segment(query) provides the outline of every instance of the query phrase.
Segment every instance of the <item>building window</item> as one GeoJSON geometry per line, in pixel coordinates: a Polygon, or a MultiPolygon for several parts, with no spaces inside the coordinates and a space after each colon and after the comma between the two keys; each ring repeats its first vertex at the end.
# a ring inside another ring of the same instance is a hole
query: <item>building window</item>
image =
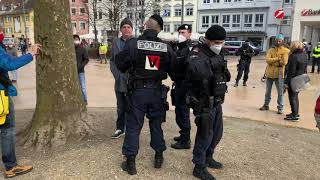
{"type": "Polygon", "coordinates": [[[160,0],[155,0],[155,2],[160,2],[160,0]]]}
{"type": "Polygon", "coordinates": [[[163,30],[165,32],[170,32],[170,25],[169,24],[165,24],[163,30]]]}
{"type": "Polygon", "coordinates": [[[139,4],[138,2],[139,6],[144,6],[144,0],[139,0],[139,4]]]}
{"type": "Polygon", "coordinates": [[[29,16],[25,16],[25,21],[28,22],[30,21],[30,17],[29,16]]]}
{"type": "Polygon", "coordinates": [[[73,4],[75,1],[76,0],[72,0],[73,4]]]}
{"type": "Polygon", "coordinates": [[[76,29],[77,25],[77,23],[75,22],[73,22],[71,23],[72,29],[76,29]]]}
{"type": "Polygon", "coordinates": [[[174,24],[174,31],[178,31],[178,28],[182,25],[178,24],[174,24]]]}
{"type": "Polygon", "coordinates": [[[225,3],[231,3],[231,0],[224,0],[225,3]]]}
{"type": "Polygon", "coordinates": [[[213,0],[213,3],[220,3],[220,0],[213,0]]]}
{"type": "Polygon", "coordinates": [[[222,18],[222,26],[225,27],[230,27],[230,15],[223,15],[222,18]]]}
{"type": "Polygon", "coordinates": [[[80,22],[80,28],[81,30],[85,30],[86,28],[86,23],[82,22],[80,22]]]}
{"type": "Polygon", "coordinates": [[[133,19],[133,13],[132,12],[128,12],[127,15],[128,20],[129,19],[133,19]]]}
{"type": "Polygon", "coordinates": [[[202,28],[208,28],[209,26],[209,16],[202,16],[202,28]]]}
{"type": "Polygon", "coordinates": [[[154,14],[160,15],[160,9],[155,9],[154,12],[154,14]]]}
{"type": "Polygon", "coordinates": [[[85,8],[80,8],[80,15],[84,15],[85,13],[85,8]]]}
{"type": "Polygon", "coordinates": [[[256,14],[255,17],[255,27],[263,27],[264,18],[264,14],[256,14]]]}
{"type": "Polygon", "coordinates": [[[164,9],[164,13],[163,16],[166,17],[170,17],[171,15],[171,10],[169,9],[164,9]]]}
{"type": "Polygon", "coordinates": [[[234,0],[234,2],[241,2],[241,0],[234,0]]]}
{"type": "Polygon", "coordinates": [[[291,2],[291,0],[284,0],[285,5],[286,4],[290,4],[291,2]]]}
{"type": "Polygon", "coordinates": [[[219,24],[219,15],[213,15],[212,18],[212,22],[211,20],[212,25],[219,24]]]}
{"type": "Polygon", "coordinates": [[[127,0],[127,6],[133,6],[133,4],[132,0],[127,0]]]}
{"type": "Polygon", "coordinates": [[[291,17],[289,16],[284,16],[283,20],[282,20],[281,24],[286,25],[290,25],[290,23],[291,17]]]}
{"type": "Polygon", "coordinates": [[[236,28],[240,28],[240,23],[241,15],[233,15],[232,18],[232,27],[236,28]]]}
{"type": "Polygon", "coordinates": [[[251,14],[245,14],[244,17],[244,27],[247,28],[251,28],[252,27],[252,23],[253,15],[251,14]]]}
{"type": "Polygon", "coordinates": [[[102,11],[101,13],[100,11],[98,14],[98,19],[102,19],[103,15],[102,11]]]}
{"type": "Polygon", "coordinates": [[[210,3],[210,0],[203,0],[203,3],[206,4],[210,3]]]}
{"type": "Polygon", "coordinates": [[[175,16],[181,16],[182,12],[182,9],[175,9],[175,16]]]}
{"type": "Polygon", "coordinates": [[[187,8],[186,11],[186,15],[189,16],[193,16],[193,8],[187,8]]]}
{"type": "Polygon", "coordinates": [[[141,12],[140,11],[138,16],[140,20],[141,18],[141,20],[144,19],[144,14],[141,12]]]}
{"type": "Polygon", "coordinates": [[[76,14],[76,8],[71,8],[71,12],[72,16],[75,16],[76,14]]]}
{"type": "Polygon", "coordinates": [[[12,21],[10,16],[7,16],[6,19],[7,24],[8,23],[12,21]]]}

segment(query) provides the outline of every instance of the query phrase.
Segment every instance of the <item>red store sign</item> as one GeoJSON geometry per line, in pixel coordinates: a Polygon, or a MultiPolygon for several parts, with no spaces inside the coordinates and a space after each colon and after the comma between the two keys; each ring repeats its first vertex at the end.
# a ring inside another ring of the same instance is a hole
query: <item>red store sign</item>
{"type": "Polygon", "coordinates": [[[320,16],[320,9],[318,10],[307,9],[303,9],[301,13],[302,16],[320,16]]]}

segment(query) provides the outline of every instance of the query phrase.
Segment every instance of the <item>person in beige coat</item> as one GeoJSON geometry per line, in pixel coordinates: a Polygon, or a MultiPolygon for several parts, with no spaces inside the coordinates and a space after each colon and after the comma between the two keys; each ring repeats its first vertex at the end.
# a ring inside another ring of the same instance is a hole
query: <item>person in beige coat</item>
{"type": "Polygon", "coordinates": [[[278,111],[276,112],[279,114],[283,114],[284,102],[283,93],[283,89],[284,83],[283,85],[285,66],[288,62],[288,58],[290,50],[285,46],[284,41],[284,35],[280,34],[276,36],[276,41],[275,46],[269,49],[266,56],[267,67],[266,72],[266,89],[264,105],[260,108],[261,111],[265,111],[269,110],[269,104],[271,100],[271,92],[273,83],[275,83],[277,90],[278,95],[277,102],[278,106],[277,107],[278,111]]]}

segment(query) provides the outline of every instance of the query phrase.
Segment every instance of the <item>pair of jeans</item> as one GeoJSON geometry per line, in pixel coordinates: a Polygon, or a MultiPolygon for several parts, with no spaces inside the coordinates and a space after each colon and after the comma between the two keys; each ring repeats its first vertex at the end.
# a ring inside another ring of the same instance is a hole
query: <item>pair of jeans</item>
{"type": "Polygon", "coordinates": [[[116,124],[117,128],[117,130],[121,130],[124,131],[125,129],[125,121],[126,109],[127,105],[125,93],[123,92],[115,91],[117,103],[117,115],[118,115],[116,124]]]}
{"type": "Polygon", "coordinates": [[[290,86],[289,85],[288,92],[289,100],[291,108],[291,111],[293,116],[297,116],[299,113],[299,100],[298,96],[299,92],[294,92],[290,86]]]}
{"type": "Polygon", "coordinates": [[[10,71],[12,75],[12,80],[17,81],[17,70],[12,70],[14,71],[10,71]]]}
{"type": "Polygon", "coordinates": [[[11,98],[9,98],[9,113],[6,118],[5,124],[4,124],[0,126],[1,136],[1,146],[2,156],[2,160],[5,166],[6,170],[9,170],[16,166],[17,164],[15,149],[16,140],[15,135],[16,132],[15,127],[15,120],[14,107],[13,102],[11,98]]]}
{"type": "Polygon", "coordinates": [[[273,83],[275,83],[277,90],[278,95],[277,100],[277,104],[278,104],[277,108],[282,111],[284,107],[283,89],[283,79],[278,80],[280,79],[277,78],[273,79],[274,78],[267,78],[266,81],[266,88],[265,99],[264,106],[269,106],[269,104],[271,100],[271,94],[273,83]]]}
{"type": "Polygon", "coordinates": [[[85,77],[85,73],[80,73],[78,74],[80,83],[81,89],[85,103],[89,102],[87,100],[87,98],[86,86],[85,77]]]}

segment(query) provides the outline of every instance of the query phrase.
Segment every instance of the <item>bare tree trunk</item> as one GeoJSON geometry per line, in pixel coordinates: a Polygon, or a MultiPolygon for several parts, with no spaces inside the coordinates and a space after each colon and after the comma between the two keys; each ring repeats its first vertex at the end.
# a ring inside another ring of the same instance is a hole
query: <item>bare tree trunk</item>
{"type": "Polygon", "coordinates": [[[90,133],[90,126],[83,120],[86,115],[86,108],[81,93],[76,66],[76,62],[75,53],[72,36],[72,32],[70,24],[71,21],[70,16],[69,0],[36,0],[34,5],[35,21],[35,32],[36,42],[42,44],[42,50],[41,54],[37,59],[36,66],[37,84],[36,88],[37,94],[37,101],[36,108],[30,128],[26,135],[25,146],[33,146],[38,148],[56,146],[65,144],[69,140],[74,138],[78,139],[90,133]]]}
{"type": "Polygon", "coordinates": [[[94,15],[93,24],[94,30],[95,40],[94,47],[97,47],[98,42],[97,33],[98,33],[97,31],[97,27],[96,23],[98,15],[97,8],[97,0],[93,0],[93,11],[94,15]]]}

